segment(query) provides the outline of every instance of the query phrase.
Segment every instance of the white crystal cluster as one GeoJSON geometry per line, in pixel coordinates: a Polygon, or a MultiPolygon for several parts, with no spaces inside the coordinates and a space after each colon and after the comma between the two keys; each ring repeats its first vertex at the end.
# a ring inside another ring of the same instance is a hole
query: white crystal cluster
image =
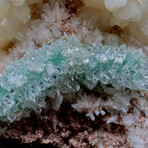
{"type": "Polygon", "coordinates": [[[18,39],[19,40],[24,40],[24,36],[20,32],[25,26],[25,25],[30,19],[31,12],[30,11],[30,5],[34,4],[40,1],[38,0],[0,0],[0,49],[4,46],[8,44],[14,38],[18,39]]]}
{"type": "Polygon", "coordinates": [[[148,1],[146,0],[82,0],[84,3],[86,7],[85,7],[82,9],[83,17],[87,18],[94,22],[91,24],[95,25],[94,24],[104,29],[107,29],[112,26],[117,25],[124,29],[129,35],[131,35],[137,39],[144,44],[148,45],[148,41],[147,43],[148,37],[148,1]]]}
{"type": "MultiPolygon", "coordinates": [[[[100,96],[92,93],[87,93],[82,91],[78,93],[75,101],[77,103],[73,103],[72,106],[74,109],[82,113],[85,113],[87,117],[94,121],[97,116],[103,116],[103,120],[105,123],[107,128],[110,129],[112,123],[113,124],[124,126],[126,130],[125,134],[127,135],[127,140],[129,143],[129,147],[134,148],[147,148],[148,146],[148,133],[147,135],[148,127],[148,101],[146,95],[145,96],[143,92],[140,93],[136,91],[132,91],[128,89],[122,90],[118,90],[118,91],[111,87],[106,87],[102,93],[103,95],[100,96]],[[108,94],[110,95],[105,95],[104,92],[108,94]],[[134,110],[129,110],[132,109],[134,110]]],[[[95,131],[94,136],[94,140],[92,144],[94,146],[99,147],[104,144],[103,143],[96,134],[100,132],[101,131],[95,131]]],[[[114,143],[110,143],[109,147],[114,147],[114,143]]]]}
{"type": "Polygon", "coordinates": [[[64,5],[61,1],[55,0],[56,1],[51,1],[50,4],[46,3],[43,8],[43,12],[40,19],[36,19],[29,22],[26,31],[24,35],[25,40],[21,41],[16,41],[15,46],[11,48],[9,48],[9,54],[4,52],[0,50],[0,72],[1,72],[10,64],[16,59],[17,59],[23,56],[28,50],[28,48],[32,48],[35,49],[45,44],[49,44],[57,39],[62,36],[67,36],[69,39],[68,35],[74,34],[78,37],[80,41],[82,41],[87,44],[91,45],[94,42],[101,43],[103,38],[100,31],[96,28],[97,29],[92,29],[92,27],[88,26],[86,22],[81,22],[76,16],[69,14],[68,10],[66,9],[64,5]]]}

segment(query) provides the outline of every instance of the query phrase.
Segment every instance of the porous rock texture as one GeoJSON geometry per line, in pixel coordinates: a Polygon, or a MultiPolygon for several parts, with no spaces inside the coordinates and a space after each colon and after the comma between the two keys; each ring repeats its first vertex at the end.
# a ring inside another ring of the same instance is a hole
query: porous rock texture
{"type": "MultiPolygon", "coordinates": [[[[69,103],[65,103],[61,105],[61,109],[57,112],[51,109],[49,110],[44,110],[41,115],[37,115],[33,112],[32,111],[31,117],[23,119],[19,122],[17,122],[10,124],[7,130],[3,136],[0,138],[6,138],[21,139],[22,144],[23,143],[30,143],[34,141],[38,141],[43,144],[46,144],[51,143],[53,146],[65,148],[71,147],[72,148],[83,148],[94,147],[99,148],[103,147],[107,148],[114,147],[122,147],[127,148],[129,147],[129,143],[127,140],[127,135],[125,134],[125,130],[124,126],[119,125],[115,124],[106,125],[106,123],[102,120],[106,117],[101,116],[97,117],[94,122],[86,117],[84,113],[79,113],[72,108],[69,103]]],[[[110,114],[106,115],[107,116],[110,114]]]]}

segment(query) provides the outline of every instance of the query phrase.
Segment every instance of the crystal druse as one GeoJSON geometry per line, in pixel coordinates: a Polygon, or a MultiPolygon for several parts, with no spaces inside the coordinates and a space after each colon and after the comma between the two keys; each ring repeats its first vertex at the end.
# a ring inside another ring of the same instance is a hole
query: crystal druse
{"type": "Polygon", "coordinates": [[[42,108],[46,107],[46,103],[45,100],[47,96],[51,99],[52,108],[58,110],[63,100],[63,95],[70,93],[75,93],[79,91],[81,87],[85,87],[90,90],[98,91],[98,86],[99,88],[101,84],[104,89],[106,85],[109,85],[117,90],[123,90],[127,88],[131,90],[142,91],[148,90],[148,58],[139,48],[138,50],[129,48],[125,45],[119,46],[118,47],[98,44],[95,43],[91,46],[81,43],[73,34],[68,40],[63,37],[53,42],[49,45],[45,45],[41,48],[36,50],[30,49],[22,58],[17,60],[12,64],[8,66],[6,70],[3,71],[0,78],[0,120],[8,122],[8,121],[13,122],[14,120],[18,120],[29,115],[32,110],[34,110],[38,113],[40,113],[42,108]]]}

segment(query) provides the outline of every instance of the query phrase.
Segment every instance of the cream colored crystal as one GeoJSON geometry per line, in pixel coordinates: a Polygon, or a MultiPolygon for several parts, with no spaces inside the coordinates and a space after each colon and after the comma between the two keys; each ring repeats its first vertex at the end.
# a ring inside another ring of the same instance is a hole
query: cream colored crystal
{"type": "Polygon", "coordinates": [[[138,23],[140,29],[144,35],[148,37],[148,20],[142,19],[144,20],[140,21],[139,25],[138,23]]]}
{"type": "Polygon", "coordinates": [[[4,18],[7,13],[8,10],[10,6],[9,7],[9,2],[8,2],[5,0],[1,0],[0,3],[0,20],[4,18]]]}
{"type": "Polygon", "coordinates": [[[30,9],[28,5],[25,3],[27,2],[23,3],[24,4],[19,7],[15,6],[13,6],[13,13],[15,14],[16,18],[20,20],[25,24],[30,18],[30,9]]]}
{"type": "Polygon", "coordinates": [[[29,5],[39,2],[41,2],[41,0],[40,1],[38,0],[0,0],[0,50],[5,46],[11,42],[14,38],[17,38],[19,40],[23,40],[23,35],[21,32],[25,27],[26,23],[30,20],[30,9],[29,5]]]}
{"type": "Polygon", "coordinates": [[[116,26],[116,25],[122,28],[123,32],[133,37],[141,42],[142,44],[147,45],[148,45],[148,0],[103,0],[103,3],[105,4],[101,4],[105,7],[98,7],[99,0],[83,0],[83,1],[85,5],[83,9],[81,8],[79,12],[79,16],[80,16],[85,20],[95,27],[98,25],[98,28],[102,30],[107,32],[108,31],[114,26],[116,26]],[[108,12],[107,15],[103,15],[101,14],[105,14],[105,12],[108,12]],[[91,7],[92,9],[91,11],[88,7],[91,7]],[[96,10],[97,8],[98,10],[98,11],[96,10]]]}
{"type": "Polygon", "coordinates": [[[120,8],[121,8],[127,4],[127,0],[104,0],[105,7],[109,10],[112,11],[114,11],[120,8]]]}
{"type": "Polygon", "coordinates": [[[8,13],[7,17],[4,18],[1,23],[1,28],[3,28],[4,29],[15,37],[16,34],[18,34],[16,33],[20,31],[23,25],[23,23],[15,17],[14,16],[12,8],[11,10],[10,8],[8,12],[7,15],[8,13]]]}
{"type": "Polygon", "coordinates": [[[130,20],[138,22],[139,21],[141,17],[141,13],[140,6],[134,1],[128,1],[127,5],[120,9],[117,9],[119,10],[113,12],[113,16],[116,18],[123,20],[130,20]]]}

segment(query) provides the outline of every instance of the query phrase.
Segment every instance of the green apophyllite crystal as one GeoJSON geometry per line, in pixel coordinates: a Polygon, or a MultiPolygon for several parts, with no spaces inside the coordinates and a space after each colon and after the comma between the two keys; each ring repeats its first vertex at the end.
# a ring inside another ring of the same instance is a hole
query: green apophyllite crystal
{"type": "Polygon", "coordinates": [[[55,99],[55,106],[53,106],[54,110],[58,108],[63,100],[63,94],[67,93],[78,92],[81,86],[86,87],[91,90],[95,88],[99,82],[103,85],[110,84],[117,89],[119,89],[122,87],[128,88],[132,90],[148,90],[148,57],[140,50],[136,50],[128,48],[125,44],[119,47],[97,45],[94,43],[93,47],[80,43],[75,36],[71,36],[67,41],[63,37],[49,45],[46,45],[39,49],[35,50],[30,49],[28,53],[26,53],[24,57],[19,60],[16,60],[13,64],[9,65],[7,69],[3,72],[0,78],[0,120],[5,121],[9,121],[11,122],[17,119],[27,116],[33,108],[36,112],[40,113],[41,109],[46,106],[45,99],[48,96],[55,99]]]}

